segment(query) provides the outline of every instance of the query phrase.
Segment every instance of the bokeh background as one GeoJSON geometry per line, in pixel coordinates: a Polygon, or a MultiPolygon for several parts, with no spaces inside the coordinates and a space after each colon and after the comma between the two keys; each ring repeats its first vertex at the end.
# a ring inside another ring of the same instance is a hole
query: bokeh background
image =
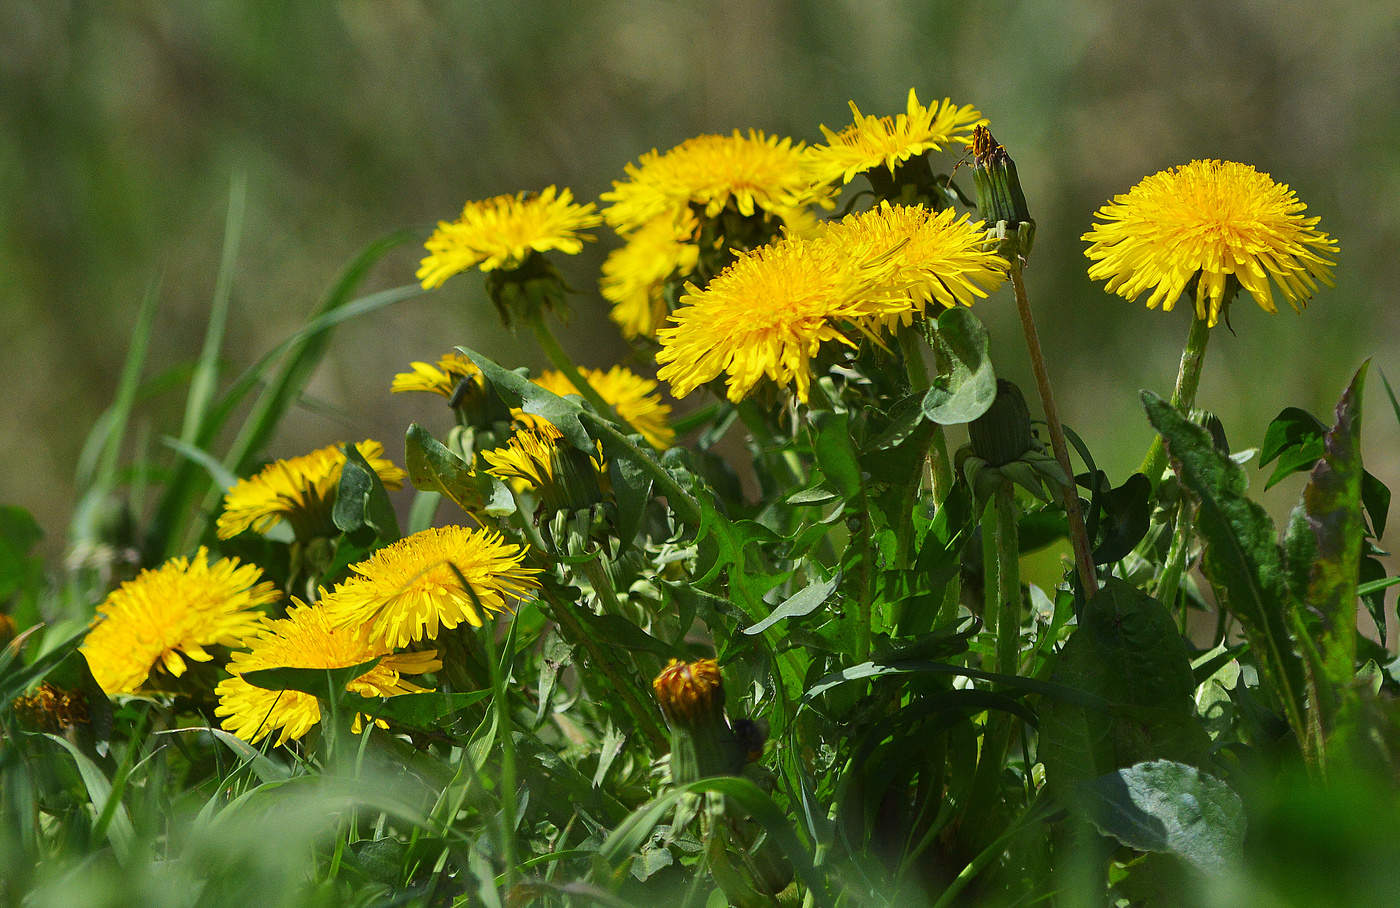
{"type": "MultiPolygon", "coordinates": [[[[1222,416],[1236,449],[1259,444],[1268,421],[1287,404],[1327,417],[1354,370],[1367,355],[1400,382],[1400,120],[1395,55],[1400,46],[1400,8],[1367,0],[1222,2],[740,2],[433,3],[420,0],[204,0],[198,3],[49,0],[0,4],[0,326],[4,337],[0,501],[32,509],[47,532],[46,554],[61,554],[80,443],[111,397],[141,297],[155,285],[161,302],[146,375],[178,376],[202,343],[234,175],[247,177],[247,202],[225,357],[229,377],[297,328],[350,257],[385,232],[454,216],[466,200],[558,183],[594,199],[641,153],[702,133],[753,127],[811,142],[849,122],[848,98],[872,114],[900,112],[908,89],[979,106],[1016,159],[1040,230],[1028,279],[1064,415],[1118,482],[1137,464],[1150,438],[1136,389],[1169,392],[1190,316],[1135,307],[1087,281],[1081,239],[1095,208],[1149,173],[1199,157],[1245,160],[1292,186],[1341,245],[1336,288],[1322,291],[1307,311],[1269,317],[1244,301],[1213,338],[1199,401],[1222,416]]],[[[509,363],[539,364],[528,340],[502,330],[474,275],[339,328],[327,360],[267,454],[288,457],[344,438],[382,437],[397,460],[408,421],[439,421],[434,402],[387,394],[392,373],[465,342],[509,363]]],[[[606,366],[625,352],[595,291],[596,268],[612,242],[607,236],[565,267],[580,295],[562,339],[583,365],[606,366]]],[[[1367,466],[1393,487],[1400,483],[1400,429],[1375,372],[1367,395],[1367,466]]],[[[1031,386],[1012,303],[1006,291],[977,307],[993,333],[997,371],[1031,386]]],[[[161,455],[158,435],[177,432],[184,391],[176,379],[141,402],[147,447],[161,455]]],[[[382,262],[364,290],[412,283],[418,255],[406,248],[382,262]]],[[[1296,497],[1301,477],[1265,495],[1280,516],[1296,497]]]]}

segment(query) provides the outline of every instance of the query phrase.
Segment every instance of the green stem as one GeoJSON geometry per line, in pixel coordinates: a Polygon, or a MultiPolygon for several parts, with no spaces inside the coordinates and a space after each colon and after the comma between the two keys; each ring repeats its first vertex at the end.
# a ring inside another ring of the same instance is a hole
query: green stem
{"type": "Polygon", "coordinates": [[[538,318],[532,319],[532,327],[535,338],[548,359],[569,381],[596,412],[617,425],[626,427],[631,432],[637,431],[618,416],[610,404],[608,404],[583,376],[557,340],[548,325],[545,317],[542,313],[538,318]]]}
{"type": "MultiPolygon", "coordinates": [[[[1193,525],[1193,521],[1186,501],[1178,502],[1176,519],[1171,543],[1163,565],[1163,569],[1156,586],[1155,597],[1170,609],[1174,605],[1185,566],[1193,525]]],[[[1180,631],[1185,636],[1188,610],[1183,606],[1180,617],[1180,631]]]]}
{"type": "Polygon", "coordinates": [[[1054,455],[1069,481],[1062,493],[1080,582],[1086,598],[1093,598],[1098,589],[1089,540],[1086,531],[1063,428],[1058,413],[1031,309],[1019,265],[1012,265],[1010,276],[1032,365],[1050,433],[1054,455]]]}
{"type": "Polygon", "coordinates": [[[516,754],[513,736],[513,725],[508,704],[505,678],[497,654],[495,642],[495,622],[488,622],[482,633],[491,679],[493,702],[496,711],[497,733],[502,748],[499,787],[501,811],[501,844],[507,887],[513,885],[517,868],[516,851],[516,754]]]}
{"type": "MultiPolygon", "coordinates": [[[[1189,411],[1194,402],[1199,383],[1210,332],[1209,322],[1193,313],[1192,322],[1181,358],[1175,387],[1171,400],[1172,406],[1183,412],[1189,411]]],[[[1163,437],[1159,434],[1154,439],[1140,470],[1150,481],[1154,492],[1160,483],[1167,460],[1163,437]]]]}
{"type": "Polygon", "coordinates": [[[1007,675],[1019,674],[1021,610],[1021,595],[1019,575],[1019,548],[1017,510],[1012,483],[1006,482],[997,489],[994,500],[994,516],[993,532],[998,569],[998,586],[996,594],[998,609],[995,630],[997,637],[997,672],[1007,675]]]}

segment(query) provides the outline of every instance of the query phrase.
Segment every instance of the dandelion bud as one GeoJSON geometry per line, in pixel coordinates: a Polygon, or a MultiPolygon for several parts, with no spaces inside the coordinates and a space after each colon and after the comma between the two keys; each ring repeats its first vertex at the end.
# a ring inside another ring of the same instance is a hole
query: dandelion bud
{"type": "Polygon", "coordinates": [[[1009,260],[1014,260],[1013,256],[1023,259],[1029,254],[1034,234],[1034,222],[1030,216],[1014,162],[985,126],[978,125],[973,131],[974,181],[977,190],[979,207],[986,221],[995,225],[995,238],[999,244],[999,251],[1009,260]]]}
{"type": "Polygon", "coordinates": [[[968,428],[973,452],[992,466],[1001,466],[1018,459],[1032,448],[1030,416],[1024,397],[1015,383],[998,378],[996,398],[990,408],[981,416],[971,422],[968,428]]]}
{"type": "Polygon", "coordinates": [[[724,691],[717,662],[710,658],[694,662],[672,661],[653,681],[653,690],[671,731],[671,766],[672,782],[679,786],[707,776],[739,774],[747,757],[724,714],[724,691]]]}

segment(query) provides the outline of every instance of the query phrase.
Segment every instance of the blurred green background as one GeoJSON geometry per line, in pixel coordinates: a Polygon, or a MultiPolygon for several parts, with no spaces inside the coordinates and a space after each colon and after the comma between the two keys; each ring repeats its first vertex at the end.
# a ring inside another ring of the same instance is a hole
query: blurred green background
{"type": "MultiPolygon", "coordinates": [[[[1169,392],[1190,317],[1183,307],[1164,315],[1107,295],[1087,280],[1081,239],[1095,208],[1149,173],[1199,157],[1247,161],[1293,187],[1341,246],[1336,289],[1322,291],[1307,312],[1268,317],[1245,301],[1213,337],[1199,402],[1222,415],[1235,448],[1257,445],[1271,416],[1292,404],[1324,417],[1364,356],[1399,380],[1400,81],[1395,78],[1400,9],[1370,2],[1092,2],[1062,3],[740,2],[434,3],[411,0],[0,3],[0,319],[6,342],[0,501],[29,507],[47,530],[46,553],[61,553],[80,442],[111,396],[140,298],[156,282],[161,296],[148,376],[191,361],[203,337],[233,175],[247,175],[247,214],[234,281],[225,376],[234,375],[300,324],[342,266],[368,242],[395,228],[454,217],[465,200],[559,183],[593,199],[641,153],[702,133],[754,127],[811,142],[849,122],[848,98],[868,113],[898,113],[912,85],[926,102],[945,96],[980,107],[1017,161],[1040,230],[1028,280],[1063,412],[1118,482],[1137,464],[1150,438],[1136,389],[1169,392]]],[[[475,276],[342,327],[304,402],[268,454],[288,457],[341,439],[381,437],[397,460],[409,420],[441,422],[435,402],[387,394],[392,373],[465,342],[509,363],[540,363],[527,340],[501,330],[475,276]]],[[[606,318],[593,279],[610,237],[565,266],[580,295],[563,341],[584,365],[606,366],[625,350],[606,318]]],[[[1400,429],[1373,371],[1365,447],[1369,468],[1393,486],[1400,482],[1400,429]]],[[[1006,290],[977,308],[993,332],[998,371],[1031,386],[1013,306],[1006,290]]],[[[177,430],[184,399],[179,387],[142,402],[147,447],[177,430]]],[[[419,254],[407,248],[380,265],[365,290],[411,283],[419,254]]],[[[1277,515],[1297,496],[1297,481],[1265,496],[1277,515]]]]}

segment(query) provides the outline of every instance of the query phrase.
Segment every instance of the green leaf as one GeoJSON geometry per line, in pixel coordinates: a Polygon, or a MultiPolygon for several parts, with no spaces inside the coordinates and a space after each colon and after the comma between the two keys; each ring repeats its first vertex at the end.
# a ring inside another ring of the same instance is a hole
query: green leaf
{"type": "Polygon", "coordinates": [[[989,353],[989,336],[985,328],[968,308],[957,307],[944,311],[937,321],[937,331],[934,337],[935,350],[942,367],[922,401],[922,413],[933,422],[945,425],[968,423],[982,415],[991,407],[996,395],[996,379],[989,353]]]}
{"type": "Polygon", "coordinates": [[[282,782],[292,777],[292,772],[287,766],[270,758],[248,743],[224,730],[212,727],[192,726],[151,732],[153,736],[183,734],[193,732],[207,733],[220,742],[236,755],[244,765],[249,765],[261,781],[271,783],[282,782]]]}
{"type": "Polygon", "coordinates": [[[1104,833],[1135,850],[1173,853],[1207,875],[1217,875],[1238,867],[1242,858],[1246,820],[1242,800],[1224,782],[1189,765],[1164,760],[1140,763],[1086,782],[1079,788],[1090,819],[1104,833]]]}
{"type": "Polygon", "coordinates": [[[826,477],[831,488],[844,498],[853,498],[861,494],[861,472],[851,438],[849,413],[824,410],[811,413],[811,420],[816,430],[813,442],[813,452],[819,468],[826,477]]]}
{"type": "Polygon", "coordinates": [[[614,499],[617,503],[618,511],[616,534],[624,549],[633,544],[640,529],[651,492],[652,477],[635,459],[631,452],[623,445],[618,443],[608,434],[601,439],[614,499]]]}
{"type": "Polygon", "coordinates": [[[1245,496],[1246,480],[1242,468],[1215,448],[1208,431],[1190,422],[1165,401],[1146,390],[1141,395],[1151,423],[1162,434],[1178,477],[1200,501],[1196,526],[1205,546],[1202,569],[1218,593],[1222,603],[1241,623],[1273,691],[1278,695],[1295,733],[1303,733],[1304,680],[1301,661],[1294,650],[1289,631],[1295,605],[1285,579],[1284,565],[1272,523],[1264,509],[1245,496]]]}
{"type": "Polygon", "coordinates": [[[1291,560],[1299,554],[1306,559],[1295,566],[1305,566],[1307,588],[1300,599],[1319,622],[1320,638],[1317,642],[1325,674],[1338,689],[1349,684],[1354,674],[1356,651],[1356,601],[1364,527],[1361,506],[1362,475],[1360,444],[1361,407],[1367,363],[1358,370],[1336,408],[1336,424],[1326,433],[1324,452],[1304,490],[1299,511],[1295,511],[1286,546],[1291,560]],[[1307,534],[1301,541],[1296,534],[1307,534]]]}
{"type": "Polygon", "coordinates": [[[1266,490],[1293,473],[1311,468],[1323,454],[1323,437],[1327,430],[1326,426],[1313,415],[1299,408],[1290,407],[1283,410],[1268,426],[1260,452],[1260,468],[1265,467],[1277,457],[1280,461],[1266,483],[1266,490]]]}
{"type": "Polygon", "coordinates": [[[1127,556],[1148,531],[1152,511],[1151,484],[1142,473],[1134,473],[1119,487],[1106,490],[1095,498],[1101,513],[1093,556],[1094,564],[1110,564],[1127,556]]]}
{"type": "Polygon", "coordinates": [[[768,617],[757,623],[743,629],[743,633],[750,635],[760,634],[778,622],[787,618],[805,616],[823,605],[840,584],[841,574],[838,570],[831,579],[826,581],[814,581],[779,604],[768,617]]]}
{"type": "Polygon", "coordinates": [[[594,442],[585,429],[580,419],[583,409],[580,404],[555,394],[517,373],[506,369],[480,353],[459,345],[457,350],[472,360],[508,406],[522,408],[526,413],[539,415],[554,425],[569,442],[580,450],[591,455],[596,453],[594,442]]]}
{"type": "Polygon", "coordinates": [[[434,691],[379,698],[367,697],[349,691],[344,694],[342,701],[347,708],[367,715],[423,730],[431,729],[442,720],[464,709],[489,697],[492,692],[488,689],[468,692],[451,692],[434,691]]]}
{"type": "Polygon", "coordinates": [[[599,854],[610,868],[636,853],[658,823],[687,796],[711,792],[725,796],[745,811],[766,831],[768,836],[786,856],[806,885],[815,904],[825,906],[833,903],[809,851],[803,847],[793,831],[793,825],[785,812],[768,795],[747,779],[739,777],[713,777],[699,780],[673,790],[639,807],[614,829],[599,849],[599,854]]]}
{"type": "Polygon", "coordinates": [[[397,541],[401,535],[394,510],[383,484],[378,475],[354,444],[345,444],[344,449],[347,460],[343,467],[332,514],[334,525],[347,534],[353,534],[365,527],[373,530],[380,541],[389,542],[397,541]]]}
{"type": "Polygon", "coordinates": [[[377,658],[352,666],[334,669],[281,667],[249,671],[241,674],[242,678],[255,687],[273,691],[293,690],[313,695],[322,700],[339,699],[346,691],[346,686],[375,667],[382,657],[377,658]]]}
{"type": "Polygon", "coordinates": [[[1361,491],[1362,504],[1370,520],[1370,535],[1378,540],[1384,537],[1391,497],[1390,489],[1380,480],[1369,472],[1363,472],[1361,491]]]}
{"type": "Polygon", "coordinates": [[[104,814],[111,816],[106,829],[106,836],[111,842],[120,862],[124,862],[131,853],[135,839],[135,831],[126,807],[118,800],[110,807],[108,803],[113,796],[112,784],[100,767],[75,744],[63,737],[45,732],[44,737],[62,746],[74,759],[96,815],[101,818],[104,814]]]}
{"type": "Polygon", "coordinates": [[[608,614],[596,615],[586,607],[576,608],[575,615],[581,622],[589,625],[597,638],[612,646],[619,646],[630,650],[650,652],[666,658],[678,657],[682,654],[672,645],[652,636],[627,619],[617,615],[608,614]]]}
{"type": "Polygon", "coordinates": [[[1080,782],[1142,760],[1163,757],[1192,763],[1203,758],[1210,741],[1195,717],[1192,696],[1195,686],[1188,651],[1167,607],[1124,581],[1109,576],[1102,590],[1084,604],[1079,625],[1062,650],[1051,681],[1107,701],[1107,709],[1086,708],[1061,698],[1047,703],[1042,710],[1040,753],[1046,768],[1047,783],[1063,798],[1080,782]]]}
{"type": "Polygon", "coordinates": [[[410,482],[420,492],[433,491],[444,495],[465,511],[472,512],[479,510],[485,505],[485,495],[476,475],[468,464],[415,422],[407,430],[405,442],[405,455],[406,469],[410,482]]]}

